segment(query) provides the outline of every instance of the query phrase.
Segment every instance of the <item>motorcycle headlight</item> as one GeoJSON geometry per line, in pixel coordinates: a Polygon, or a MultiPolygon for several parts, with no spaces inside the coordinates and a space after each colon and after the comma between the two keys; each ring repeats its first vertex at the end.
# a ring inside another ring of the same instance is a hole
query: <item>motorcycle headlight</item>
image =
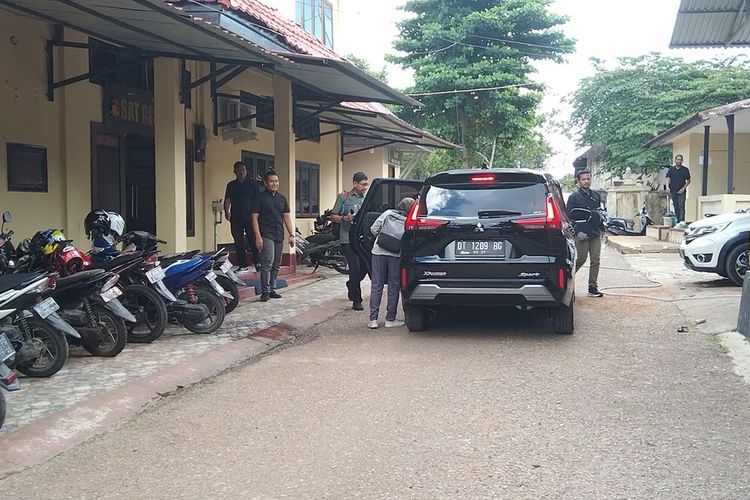
{"type": "Polygon", "coordinates": [[[701,227],[690,231],[689,234],[692,238],[695,238],[706,235],[721,231],[731,224],[730,222],[708,226],[701,227]]]}

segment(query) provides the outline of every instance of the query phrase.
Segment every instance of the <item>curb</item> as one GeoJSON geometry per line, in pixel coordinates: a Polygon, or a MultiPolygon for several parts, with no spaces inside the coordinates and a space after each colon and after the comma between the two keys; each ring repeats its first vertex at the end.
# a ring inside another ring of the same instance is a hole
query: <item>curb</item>
{"type": "Polygon", "coordinates": [[[241,363],[268,353],[295,338],[298,332],[327,320],[348,308],[348,301],[337,299],[321,304],[314,309],[296,315],[282,322],[179,363],[162,371],[133,381],[106,393],[95,396],[56,413],[46,416],[0,438],[0,479],[46,461],[95,436],[111,429],[118,424],[140,412],[151,401],[198,383],[241,363]]]}
{"type": "Polygon", "coordinates": [[[678,254],[678,248],[666,245],[661,245],[657,243],[650,244],[646,246],[634,247],[625,246],[612,240],[611,238],[607,238],[606,243],[607,246],[616,250],[622,254],[655,254],[659,253],[678,254]]]}

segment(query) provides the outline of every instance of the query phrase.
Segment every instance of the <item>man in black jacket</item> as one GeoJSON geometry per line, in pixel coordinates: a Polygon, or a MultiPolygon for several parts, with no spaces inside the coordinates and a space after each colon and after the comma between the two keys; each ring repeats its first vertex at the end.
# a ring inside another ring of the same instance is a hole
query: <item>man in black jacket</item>
{"type": "Polygon", "coordinates": [[[566,209],[568,216],[574,224],[576,240],[577,257],[576,266],[576,273],[591,255],[588,283],[588,297],[602,297],[603,293],[599,291],[597,281],[600,267],[602,223],[598,210],[601,206],[601,198],[598,192],[591,190],[591,173],[587,170],[577,172],[579,190],[571,194],[567,202],[566,209]]]}

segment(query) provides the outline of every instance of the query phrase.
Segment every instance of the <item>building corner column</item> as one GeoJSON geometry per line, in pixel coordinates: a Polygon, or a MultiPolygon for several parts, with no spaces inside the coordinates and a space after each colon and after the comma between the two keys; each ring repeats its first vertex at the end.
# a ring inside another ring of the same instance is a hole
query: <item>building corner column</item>
{"type": "Polygon", "coordinates": [[[184,107],[180,102],[180,65],[178,59],[158,58],[154,60],[155,87],[154,94],[155,117],[156,195],[157,231],[160,238],[167,241],[166,250],[179,252],[187,250],[186,210],[185,148],[186,141],[184,107]]]}
{"type": "MultiPolygon", "coordinates": [[[[290,81],[274,73],[273,79],[274,99],[274,167],[279,176],[280,184],[279,191],[287,197],[290,206],[293,231],[295,226],[296,186],[296,143],[293,129],[294,107],[293,102],[292,85],[290,81]]],[[[283,264],[291,267],[292,271],[296,271],[296,255],[293,249],[285,241],[283,264]]]]}

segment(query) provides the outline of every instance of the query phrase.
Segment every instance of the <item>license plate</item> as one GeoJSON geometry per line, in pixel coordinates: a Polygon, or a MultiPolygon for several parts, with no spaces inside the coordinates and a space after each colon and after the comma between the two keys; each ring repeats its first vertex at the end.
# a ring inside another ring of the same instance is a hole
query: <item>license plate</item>
{"type": "Polygon", "coordinates": [[[146,276],[149,282],[153,284],[164,279],[166,275],[165,271],[159,266],[158,266],[146,272],[146,276]]]}
{"type": "Polygon", "coordinates": [[[12,345],[10,341],[7,337],[5,333],[1,333],[0,336],[0,362],[4,362],[15,354],[15,350],[12,345]]]}
{"type": "Polygon", "coordinates": [[[206,274],[205,279],[207,280],[210,282],[211,282],[215,281],[217,277],[216,274],[211,271],[210,271],[206,274]]]}
{"type": "Polygon", "coordinates": [[[231,262],[227,261],[225,261],[220,267],[221,271],[226,273],[227,272],[231,270],[232,266],[231,262]]]}
{"type": "Polygon", "coordinates": [[[37,313],[42,319],[46,319],[49,315],[56,311],[60,309],[59,304],[51,297],[50,297],[35,305],[34,309],[37,313]]]}
{"type": "Polygon", "coordinates": [[[105,303],[107,303],[123,294],[119,287],[115,286],[100,294],[102,298],[105,303]]]}
{"type": "Polygon", "coordinates": [[[474,240],[470,241],[455,241],[455,253],[456,257],[503,257],[505,254],[505,246],[503,241],[489,240],[474,240]]]}

